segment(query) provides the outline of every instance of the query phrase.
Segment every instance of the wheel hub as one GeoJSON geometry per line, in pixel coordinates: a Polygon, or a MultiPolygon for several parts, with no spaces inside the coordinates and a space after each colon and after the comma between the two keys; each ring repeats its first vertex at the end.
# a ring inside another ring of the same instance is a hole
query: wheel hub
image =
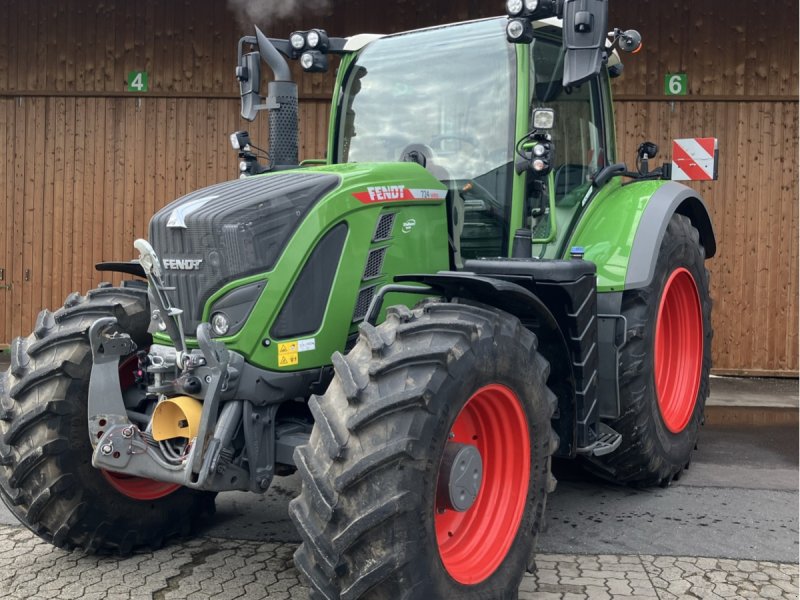
{"type": "Polygon", "coordinates": [[[471,508],[477,498],[483,478],[483,464],[480,453],[476,447],[472,445],[449,442],[445,448],[441,467],[439,472],[438,493],[437,497],[444,502],[444,508],[460,512],[465,512],[471,508]]]}

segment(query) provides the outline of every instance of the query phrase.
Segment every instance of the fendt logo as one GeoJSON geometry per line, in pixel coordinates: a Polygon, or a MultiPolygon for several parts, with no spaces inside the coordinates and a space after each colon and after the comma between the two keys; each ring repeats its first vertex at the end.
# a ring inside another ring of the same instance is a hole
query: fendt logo
{"type": "Polygon", "coordinates": [[[406,190],[405,186],[394,185],[390,186],[368,187],[367,190],[370,200],[375,201],[381,201],[405,199],[406,197],[406,190]]]}
{"type": "Polygon", "coordinates": [[[201,259],[163,259],[164,268],[168,270],[185,270],[183,271],[199,270],[203,260],[201,259]]]}
{"type": "Polygon", "coordinates": [[[390,202],[420,200],[443,200],[446,196],[446,190],[428,189],[410,189],[403,185],[389,185],[385,186],[379,186],[367,187],[365,191],[357,192],[353,194],[356,199],[365,204],[370,204],[380,202],[390,202]]]}

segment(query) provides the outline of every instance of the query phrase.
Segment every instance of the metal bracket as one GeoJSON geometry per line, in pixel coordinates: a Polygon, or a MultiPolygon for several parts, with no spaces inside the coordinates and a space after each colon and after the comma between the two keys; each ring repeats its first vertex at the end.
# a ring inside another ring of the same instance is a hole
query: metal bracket
{"type": "Polygon", "coordinates": [[[110,331],[118,321],[112,317],[105,317],[98,320],[92,324],[88,333],[92,354],[93,362],[90,379],[87,407],[88,426],[90,439],[93,446],[97,446],[99,438],[103,437],[109,426],[123,426],[130,425],[121,391],[119,375],[119,359],[136,351],[136,345],[127,334],[110,331]]]}
{"type": "Polygon", "coordinates": [[[254,407],[250,402],[244,402],[243,424],[245,440],[250,467],[250,490],[256,492],[264,492],[269,489],[274,474],[275,454],[275,418],[279,405],[272,405],[264,407],[254,407]]]}

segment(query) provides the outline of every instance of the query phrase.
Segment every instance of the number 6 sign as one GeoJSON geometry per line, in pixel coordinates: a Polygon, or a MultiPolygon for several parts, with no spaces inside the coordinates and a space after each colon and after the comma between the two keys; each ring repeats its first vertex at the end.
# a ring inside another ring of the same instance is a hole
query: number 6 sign
{"type": "Polygon", "coordinates": [[[667,74],[665,77],[665,94],[669,96],[680,95],[682,96],[687,95],[688,87],[688,76],[684,72],[679,74],[667,74]]]}

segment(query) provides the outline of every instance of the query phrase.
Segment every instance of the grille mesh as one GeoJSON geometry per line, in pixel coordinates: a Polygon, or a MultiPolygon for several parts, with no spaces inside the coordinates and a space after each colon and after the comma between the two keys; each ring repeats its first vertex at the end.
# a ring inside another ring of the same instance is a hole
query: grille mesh
{"type": "Polygon", "coordinates": [[[396,216],[396,213],[385,213],[380,216],[377,224],[375,233],[373,237],[373,242],[383,241],[389,239],[391,236],[396,216]]]}
{"type": "Polygon", "coordinates": [[[360,291],[353,317],[353,322],[361,321],[365,318],[371,302],[375,294],[375,286],[370,286],[372,287],[365,288],[360,291]]]}
{"type": "Polygon", "coordinates": [[[386,247],[374,249],[369,252],[369,253],[363,277],[363,280],[368,280],[379,276],[381,273],[386,252],[386,247]]]}

